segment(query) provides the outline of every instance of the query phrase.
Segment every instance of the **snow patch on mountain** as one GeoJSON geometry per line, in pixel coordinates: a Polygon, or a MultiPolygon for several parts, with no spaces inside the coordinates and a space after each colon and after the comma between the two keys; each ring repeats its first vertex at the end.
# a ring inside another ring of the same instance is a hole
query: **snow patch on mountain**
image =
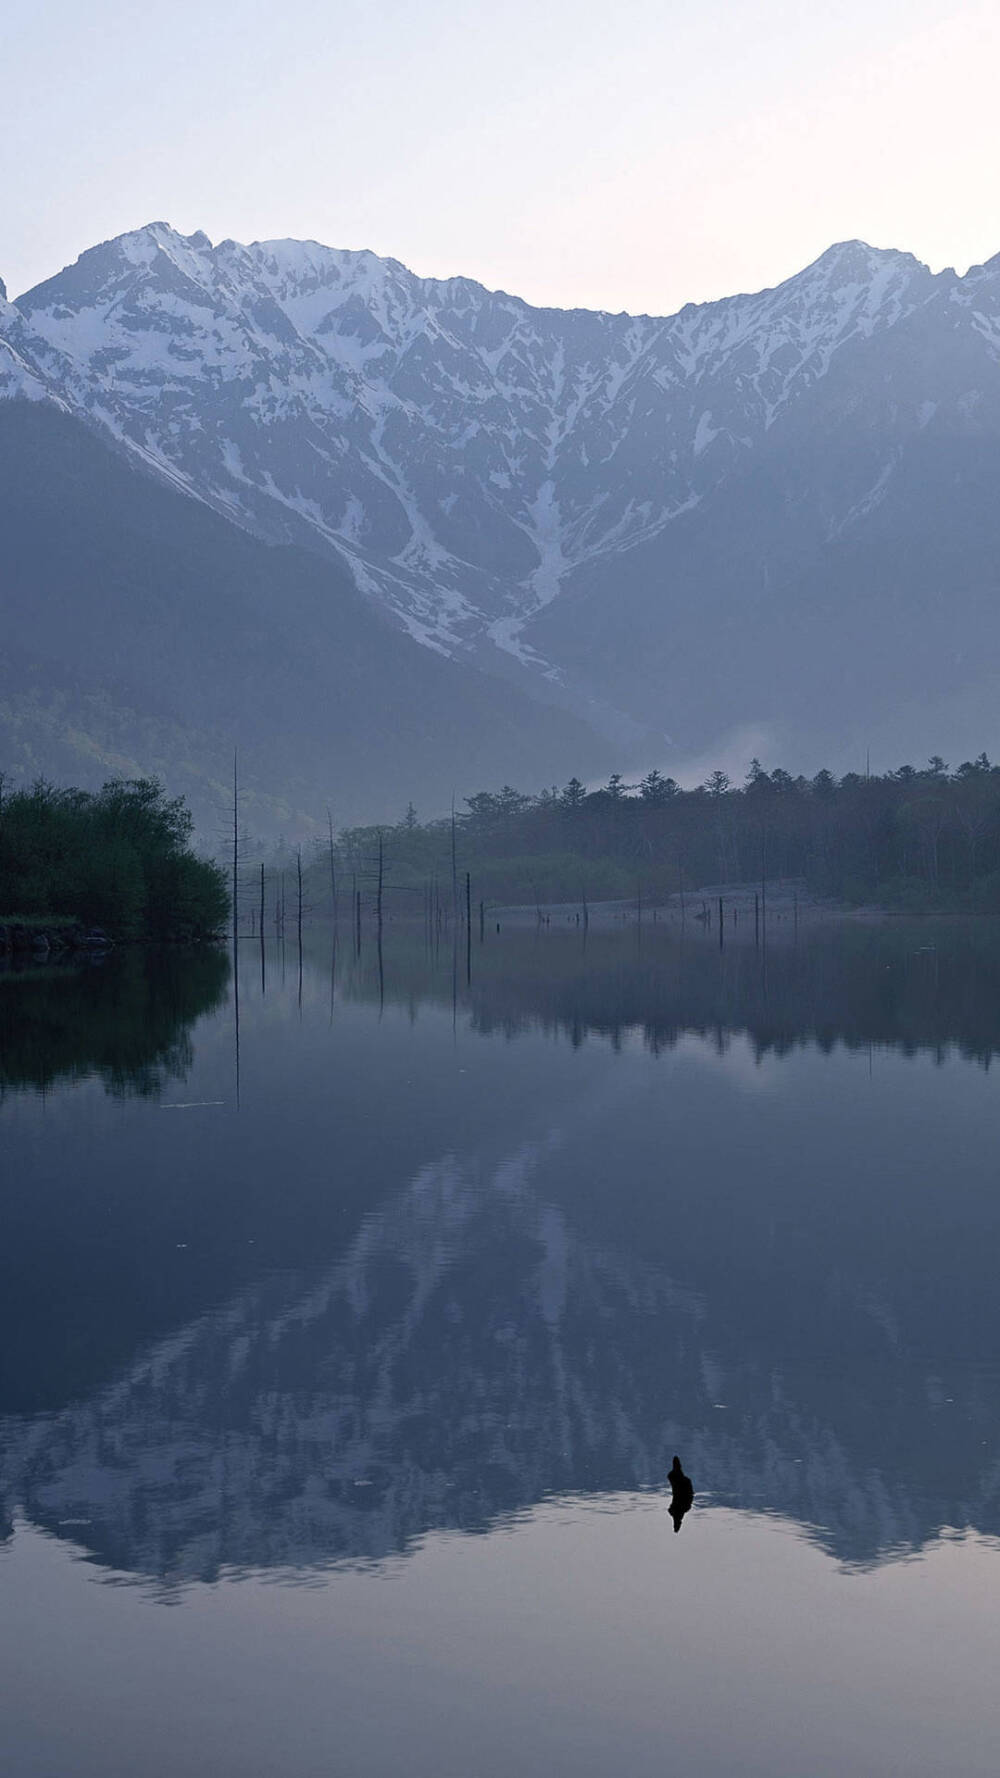
{"type": "Polygon", "coordinates": [[[22,399],[37,401],[52,399],[52,393],[45,381],[34,373],[19,355],[9,341],[0,339],[0,399],[22,399]]]}

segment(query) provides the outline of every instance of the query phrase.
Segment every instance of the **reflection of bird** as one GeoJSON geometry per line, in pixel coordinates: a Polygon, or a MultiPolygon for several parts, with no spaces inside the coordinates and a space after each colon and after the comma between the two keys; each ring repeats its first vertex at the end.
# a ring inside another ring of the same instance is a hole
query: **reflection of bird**
{"type": "Polygon", "coordinates": [[[693,1504],[694,1492],[693,1483],[683,1470],[679,1457],[675,1453],[668,1477],[672,1490],[672,1497],[668,1510],[674,1524],[675,1533],[679,1532],[684,1517],[693,1504]]]}

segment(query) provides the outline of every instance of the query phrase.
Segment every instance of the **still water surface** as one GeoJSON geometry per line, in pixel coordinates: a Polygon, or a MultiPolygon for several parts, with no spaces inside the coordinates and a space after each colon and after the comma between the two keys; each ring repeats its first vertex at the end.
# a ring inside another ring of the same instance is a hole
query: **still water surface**
{"type": "Polygon", "coordinates": [[[467,956],[392,929],[381,956],[311,934],[300,971],[295,947],[240,945],[238,1007],[226,956],[118,957],[99,969],[0,981],[0,1687],[0,1767],[13,1778],[541,1778],[541,1774],[787,1778],[971,1778],[1000,1766],[1000,1365],[998,1099],[1000,936],[992,922],[813,926],[719,947],[697,928],[492,930],[467,956]],[[676,1452],[695,1483],[695,1505],[675,1533],[666,1476],[676,1452]]]}

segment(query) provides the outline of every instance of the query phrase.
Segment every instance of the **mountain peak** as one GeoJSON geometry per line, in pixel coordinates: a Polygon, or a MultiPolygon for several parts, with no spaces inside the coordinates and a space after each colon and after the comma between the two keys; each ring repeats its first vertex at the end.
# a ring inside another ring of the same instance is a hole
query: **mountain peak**
{"type": "Polygon", "coordinates": [[[831,245],[796,276],[803,277],[822,272],[833,283],[868,283],[881,272],[891,269],[932,276],[927,265],[905,250],[875,247],[860,239],[849,239],[831,245]]]}
{"type": "Polygon", "coordinates": [[[159,219],[141,226],[118,237],[113,237],[110,245],[117,241],[125,242],[147,238],[168,249],[177,246],[211,250],[212,242],[204,231],[196,230],[191,236],[185,236],[168,222],[159,219]]]}
{"type": "Polygon", "coordinates": [[[189,272],[192,260],[198,262],[212,251],[212,244],[208,236],[200,229],[190,236],[184,236],[165,221],[155,221],[104,244],[111,251],[118,248],[122,256],[133,265],[151,265],[161,253],[180,269],[189,272]]]}

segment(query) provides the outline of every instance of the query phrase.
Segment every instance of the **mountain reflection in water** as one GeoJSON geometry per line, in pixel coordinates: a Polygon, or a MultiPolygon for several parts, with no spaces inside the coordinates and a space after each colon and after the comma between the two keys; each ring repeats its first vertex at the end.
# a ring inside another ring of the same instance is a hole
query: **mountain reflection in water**
{"type": "MultiPolygon", "coordinates": [[[[100,1564],[173,1583],[263,1568],[295,1572],[401,1554],[434,1527],[480,1531],[553,1495],[658,1489],[667,1505],[675,1453],[708,1501],[793,1517],[840,1562],[867,1565],[919,1548],[948,1526],[1000,1535],[1000,1469],[997,1462],[995,1096],[988,1064],[1000,1040],[1000,946],[986,921],[827,928],[719,951],[690,931],[507,933],[474,950],[468,987],[449,952],[391,933],[381,962],[309,948],[300,1002],[295,955],[241,945],[242,1099],[233,1096],[233,1005],[212,1012],[201,960],[170,959],[169,1003],[201,1019],[186,1050],[179,1029],[167,1049],[185,1060],[187,1118],[161,1118],[157,1103],[91,1105],[86,1121],[53,1088],[43,1128],[28,1097],[8,1096],[9,1144],[22,1180],[2,1269],[28,1268],[52,1286],[45,1316],[74,1330],[72,1359],[20,1294],[3,1291],[0,1334],[18,1362],[0,1373],[0,1513],[9,1527],[17,1513],[81,1546],[100,1564]]],[[[8,1052],[7,1078],[57,1079],[34,1021],[30,1067],[8,1052]]],[[[135,1036],[138,1079],[151,1079],[126,971],[121,1030],[135,1036]]],[[[90,976],[66,989],[86,1024],[90,976]]]]}

